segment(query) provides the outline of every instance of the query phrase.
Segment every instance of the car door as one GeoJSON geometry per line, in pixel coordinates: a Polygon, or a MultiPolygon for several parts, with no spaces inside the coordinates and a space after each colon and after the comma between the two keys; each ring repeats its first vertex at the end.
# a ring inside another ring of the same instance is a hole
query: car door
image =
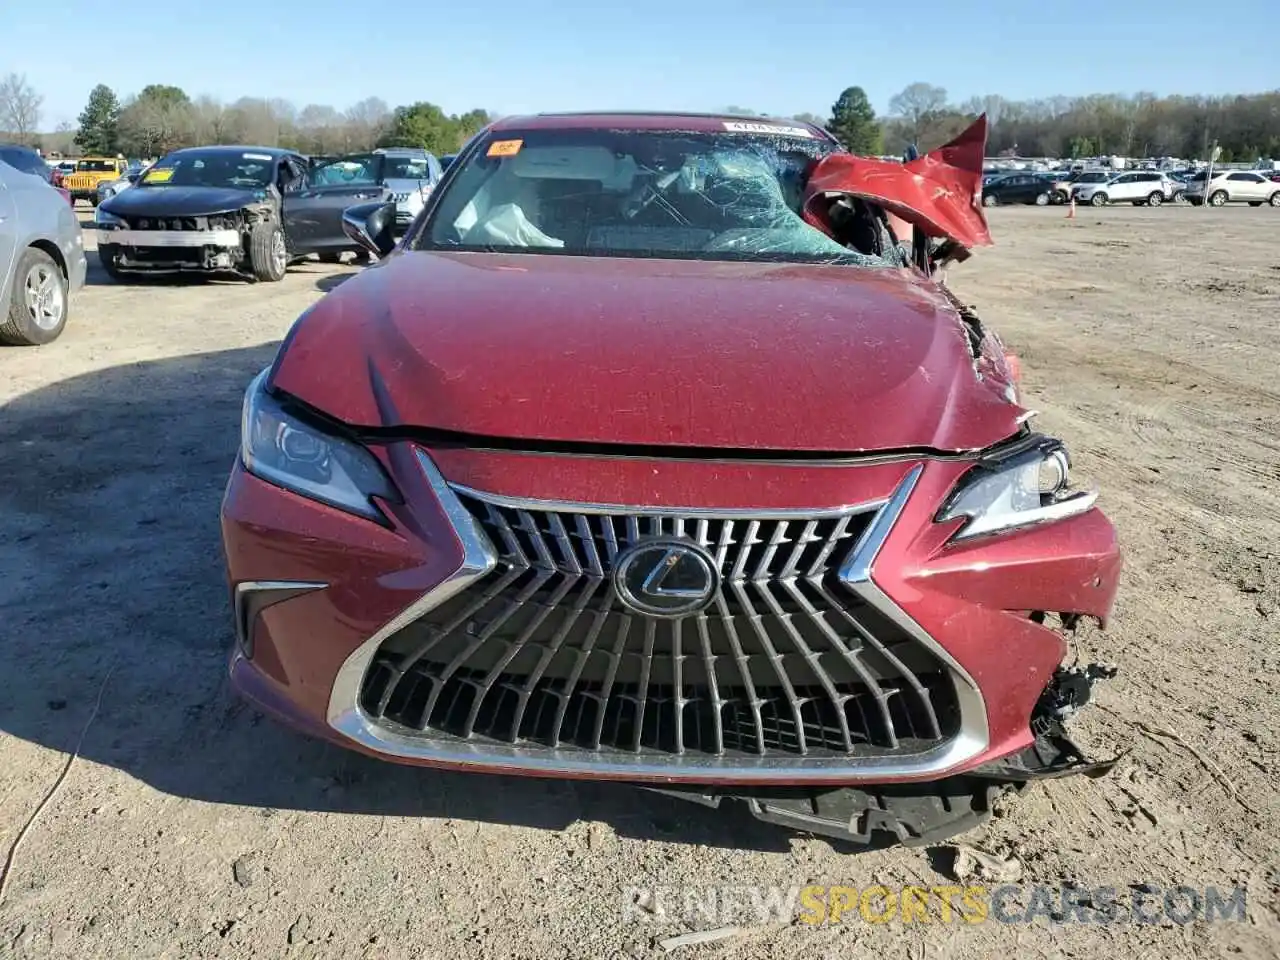
{"type": "Polygon", "coordinates": [[[1026,203],[1028,187],[1026,182],[1027,178],[1021,175],[1011,175],[1000,182],[1000,200],[1005,203],[1026,203]]]}
{"type": "Polygon", "coordinates": [[[379,183],[379,157],[371,154],[345,156],[311,165],[299,184],[291,184],[284,197],[284,214],[286,230],[292,247],[298,253],[349,249],[354,246],[341,228],[342,213],[349,207],[364,202],[389,197],[390,192],[379,183]]]}
{"type": "Polygon", "coordinates": [[[1138,174],[1124,174],[1112,181],[1107,190],[1108,196],[1112,202],[1132,200],[1136,198],[1138,184],[1136,182],[1138,174]]]}
{"type": "Polygon", "coordinates": [[[7,184],[7,171],[0,170],[0,304],[8,305],[8,298],[11,288],[11,274],[17,249],[19,225],[17,219],[17,208],[15,199],[7,184]]]}
{"type": "Polygon", "coordinates": [[[1232,173],[1227,177],[1228,183],[1227,188],[1231,199],[1235,200],[1256,201],[1266,199],[1263,190],[1264,179],[1259,175],[1251,173],[1232,173]]]}

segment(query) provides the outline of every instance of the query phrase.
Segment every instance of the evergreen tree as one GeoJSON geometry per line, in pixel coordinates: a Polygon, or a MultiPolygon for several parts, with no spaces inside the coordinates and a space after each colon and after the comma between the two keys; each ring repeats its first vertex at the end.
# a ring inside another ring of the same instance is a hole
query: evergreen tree
{"type": "Polygon", "coordinates": [[[88,102],[78,119],[79,128],[73,141],[88,154],[114,156],[119,150],[118,124],[120,111],[120,105],[113,91],[104,84],[99,84],[91,91],[88,102]]]}
{"type": "Polygon", "coordinates": [[[833,107],[831,120],[826,126],[851,152],[864,155],[878,155],[883,153],[883,133],[865,92],[861,87],[853,86],[844,90],[833,107]]]}

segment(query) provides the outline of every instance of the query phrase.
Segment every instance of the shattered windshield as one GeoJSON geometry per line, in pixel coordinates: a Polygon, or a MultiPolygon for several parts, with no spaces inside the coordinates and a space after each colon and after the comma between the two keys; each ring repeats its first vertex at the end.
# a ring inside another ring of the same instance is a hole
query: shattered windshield
{"type": "Polygon", "coordinates": [[[167,155],[150,167],[139,179],[137,186],[180,186],[226,188],[246,190],[264,188],[273,181],[274,160],[271,155],[249,151],[219,150],[215,151],[185,150],[167,155]]]}
{"type": "Polygon", "coordinates": [[[805,222],[799,214],[806,174],[814,161],[838,148],[800,128],[783,128],[784,133],[587,130],[541,130],[492,133],[471,152],[446,189],[415,245],[417,249],[491,251],[572,255],[743,261],[834,263],[869,266],[898,266],[884,259],[851,250],[805,222]]]}

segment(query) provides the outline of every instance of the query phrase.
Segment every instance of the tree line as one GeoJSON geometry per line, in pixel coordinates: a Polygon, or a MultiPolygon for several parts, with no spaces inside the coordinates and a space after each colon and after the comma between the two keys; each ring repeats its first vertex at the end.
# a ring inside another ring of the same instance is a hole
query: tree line
{"type": "Polygon", "coordinates": [[[377,97],[366,98],[342,111],[329,105],[312,104],[299,108],[284,99],[244,97],[227,104],[207,96],[194,97],[173,85],[153,84],[122,100],[105,83],[94,87],[76,125],[67,124],[53,134],[36,134],[41,101],[23,77],[11,76],[0,82],[0,130],[10,130],[9,138],[63,154],[156,157],[179,147],[219,143],[238,143],[294,149],[311,155],[356,152],[379,146],[420,146],[439,154],[452,153],[492,119],[487,111],[478,109],[459,115],[448,115],[437,105],[422,101],[393,108],[377,97]],[[10,100],[25,104],[18,123],[18,111],[9,106],[10,100]]]}
{"type": "Polygon", "coordinates": [[[911,145],[924,152],[951,139],[983,113],[989,124],[987,154],[1064,158],[1112,156],[1206,159],[1216,141],[1222,162],[1251,162],[1261,159],[1280,159],[1280,90],[1252,95],[1159,97],[1152,93],[1096,95],[1017,101],[991,94],[954,104],[943,87],[917,81],[890,99],[888,117],[877,118],[861,87],[848,87],[834,105],[826,126],[855,152],[903,154],[911,145]]]}
{"type": "MultiPolygon", "coordinates": [[[[1216,141],[1222,162],[1251,162],[1261,159],[1280,159],[1280,90],[1251,95],[1217,96],[1096,95],[1017,101],[990,94],[953,104],[945,88],[917,81],[890,98],[888,115],[878,118],[861,86],[844,89],[826,118],[803,112],[792,117],[825,127],[856,154],[902,156],[913,146],[923,153],[953,138],[983,113],[989,120],[987,155],[1065,158],[1117,156],[1206,159],[1216,141]]],[[[727,111],[747,115],[760,115],[757,111],[735,106],[727,111]]]]}
{"type": "MultiPolygon", "coordinates": [[[[912,145],[923,152],[947,141],[984,112],[990,123],[988,153],[1069,158],[1112,155],[1205,158],[1216,141],[1224,162],[1250,162],[1261,158],[1280,159],[1280,90],[1257,94],[1211,97],[1101,94],[1019,101],[992,94],[953,103],[944,87],[917,81],[890,98],[887,116],[877,116],[863,88],[853,85],[842,92],[827,116],[800,113],[793,116],[828,128],[855,153],[903,155],[912,145]]],[[[286,147],[313,154],[352,152],[379,146],[423,146],[438,154],[452,153],[493,117],[482,108],[451,116],[427,100],[392,108],[378,98],[367,98],[343,110],[319,103],[298,107],[282,99],[245,97],[228,104],[203,95],[193,98],[178,87],[155,83],[122,100],[106,84],[95,87],[76,125],[66,124],[52,134],[38,133],[44,100],[21,75],[11,74],[0,80],[0,132],[1,137],[53,151],[154,156],[184,145],[237,142],[286,147]]],[[[735,106],[726,111],[757,116],[757,111],[735,106]]]]}

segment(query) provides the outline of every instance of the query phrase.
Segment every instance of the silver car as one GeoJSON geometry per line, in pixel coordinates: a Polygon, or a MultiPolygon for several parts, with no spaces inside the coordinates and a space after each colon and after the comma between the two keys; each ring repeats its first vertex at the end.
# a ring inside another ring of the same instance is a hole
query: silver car
{"type": "Polygon", "coordinates": [[[149,167],[130,168],[126,174],[114,180],[99,182],[97,189],[97,195],[99,204],[111,198],[136,183],[149,167]]]}
{"type": "Polygon", "coordinates": [[[40,179],[19,172],[0,161],[0,343],[16,345],[38,345],[51,342],[61,334],[66,324],[69,296],[84,285],[87,266],[80,225],[64,196],[40,179]]]}
{"type": "Polygon", "coordinates": [[[406,228],[422,210],[431,192],[443,176],[443,168],[437,157],[424,148],[378,148],[374,153],[384,158],[380,180],[392,191],[396,205],[396,224],[398,231],[406,228]]]}

